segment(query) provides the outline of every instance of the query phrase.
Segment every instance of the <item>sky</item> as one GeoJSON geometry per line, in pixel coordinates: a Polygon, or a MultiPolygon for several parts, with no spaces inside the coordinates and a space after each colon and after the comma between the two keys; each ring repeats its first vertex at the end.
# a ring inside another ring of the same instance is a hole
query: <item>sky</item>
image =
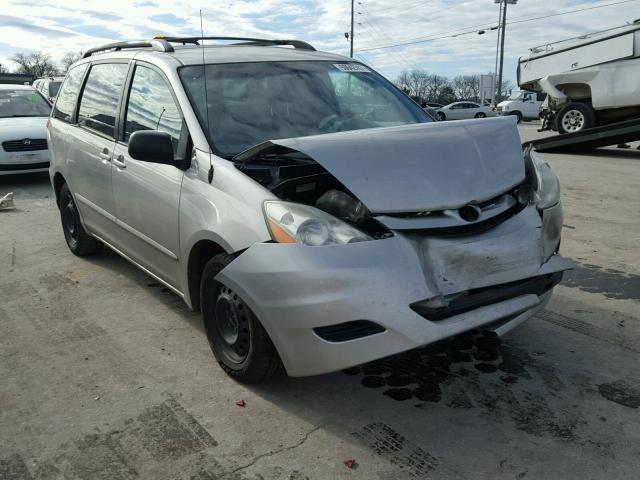
{"type": "MultiPolygon", "coordinates": [[[[317,49],[348,55],[350,46],[344,35],[350,28],[350,0],[223,0],[198,3],[193,0],[37,0],[0,0],[0,64],[15,68],[10,59],[17,52],[43,51],[59,61],[66,52],[83,50],[113,41],[147,39],[159,34],[200,36],[199,12],[202,8],[204,35],[263,37],[268,38],[296,38],[311,42],[317,49]]],[[[480,35],[476,31],[497,25],[499,7],[490,0],[356,0],[354,47],[356,57],[389,78],[394,80],[403,69],[420,68],[443,75],[486,73],[494,70],[497,34],[495,29],[480,35]],[[429,41],[390,48],[377,48],[395,43],[403,43],[430,36],[429,41]],[[473,32],[450,38],[454,33],[473,32]]],[[[624,24],[640,17],[640,0],[534,21],[523,20],[616,2],[621,0],[519,0],[517,5],[508,6],[504,76],[514,82],[518,57],[526,54],[531,47],[624,24]]]]}

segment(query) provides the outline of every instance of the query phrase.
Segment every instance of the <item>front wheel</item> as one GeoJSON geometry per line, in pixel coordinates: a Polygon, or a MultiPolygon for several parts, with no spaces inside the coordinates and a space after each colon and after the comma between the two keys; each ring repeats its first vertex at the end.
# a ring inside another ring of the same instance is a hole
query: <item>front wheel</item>
{"type": "Polygon", "coordinates": [[[85,256],[97,253],[102,249],[103,245],[101,242],[87,234],[82,225],[77,207],[74,200],[73,196],[66,183],[61,188],[59,194],[59,207],[63,231],[65,238],[67,244],[72,253],[78,256],[85,256]]]}
{"type": "Polygon", "coordinates": [[[436,116],[439,121],[443,121],[446,120],[446,117],[444,113],[442,112],[436,112],[436,116]]]}
{"type": "Polygon", "coordinates": [[[478,112],[480,113],[475,114],[474,118],[486,118],[486,114],[482,112],[478,112]]]}
{"type": "Polygon", "coordinates": [[[234,259],[229,255],[224,253],[214,256],[206,265],[202,275],[200,291],[201,309],[206,333],[215,358],[226,373],[236,380],[247,383],[259,383],[273,376],[280,366],[280,358],[267,333],[247,304],[229,287],[215,280],[216,275],[234,259]]]}
{"type": "Polygon", "coordinates": [[[556,117],[556,125],[558,132],[562,134],[571,133],[575,133],[593,127],[595,123],[595,114],[592,108],[588,105],[583,103],[574,102],[566,105],[559,111],[556,117]]]}

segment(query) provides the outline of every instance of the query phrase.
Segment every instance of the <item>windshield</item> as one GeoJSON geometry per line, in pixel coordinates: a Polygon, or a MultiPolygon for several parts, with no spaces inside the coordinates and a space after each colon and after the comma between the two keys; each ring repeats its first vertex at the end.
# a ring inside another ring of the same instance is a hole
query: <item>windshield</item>
{"type": "Polygon", "coordinates": [[[0,118],[15,117],[42,117],[49,116],[51,108],[45,99],[38,93],[34,90],[3,90],[0,90],[0,118]]]}
{"type": "Polygon", "coordinates": [[[58,81],[54,81],[49,84],[49,96],[52,97],[56,97],[60,89],[62,82],[58,81]]]}
{"type": "Polygon", "coordinates": [[[524,92],[520,91],[513,91],[509,97],[508,96],[508,100],[519,100],[523,96],[524,92]]]}
{"type": "Polygon", "coordinates": [[[379,127],[385,127],[433,121],[428,115],[382,77],[358,63],[313,62],[283,62],[206,65],[206,81],[207,91],[205,96],[202,65],[183,67],[180,71],[181,78],[202,125],[216,153],[228,158],[260,143],[269,140],[379,127]]]}

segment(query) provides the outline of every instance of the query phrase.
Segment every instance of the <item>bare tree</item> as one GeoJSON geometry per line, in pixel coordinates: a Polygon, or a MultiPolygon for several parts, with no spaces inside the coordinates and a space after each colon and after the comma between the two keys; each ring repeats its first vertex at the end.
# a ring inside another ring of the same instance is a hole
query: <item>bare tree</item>
{"type": "Polygon", "coordinates": [[[61,62],[61,68],[60,73],[65,73],[69,70],[70,66],[81,58],[83,54],[82,50],[77,52],[68,52],[63,55],[61,62]]]}
{"type": "Polygon", "coordinates": [[[453,78],[452,85],[451,85],[455,93],[456,98],[460,100],[470,100],[477,101],[479,98],[480,83],[478,75],[460,75],[453,78]]]}
{"type": "Polygon", "coordinates": [[[34,52],[29,54],[17,53],[10,59],[18,65],[17,73],[29,74],[35,77],[51,76],[57,74],[57,69],[55,64],[49,55],[41,52],[34,52]]]}
{"type": "Polygon", "coordinates": [[[4,65],[0,64],[0,73],[7,73],[9,72],[8,68],[4,65]]]}

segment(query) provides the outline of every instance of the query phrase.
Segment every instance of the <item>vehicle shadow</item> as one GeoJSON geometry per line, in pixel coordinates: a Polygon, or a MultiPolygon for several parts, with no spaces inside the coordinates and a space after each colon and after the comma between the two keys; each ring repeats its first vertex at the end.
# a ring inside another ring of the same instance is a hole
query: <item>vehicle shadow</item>
{"type": "Polygon", "coordinates": [[[190,310],[181,297],[134,265],[106,246],[99,254],[83,257],[84,260],[101,269],[105,269],[125,278],[147,293],[154,297],[154,300],[160,302],[177,314],[186,321],[194,326],[204,335],[204,329],[199,313],[190,310]]]}

